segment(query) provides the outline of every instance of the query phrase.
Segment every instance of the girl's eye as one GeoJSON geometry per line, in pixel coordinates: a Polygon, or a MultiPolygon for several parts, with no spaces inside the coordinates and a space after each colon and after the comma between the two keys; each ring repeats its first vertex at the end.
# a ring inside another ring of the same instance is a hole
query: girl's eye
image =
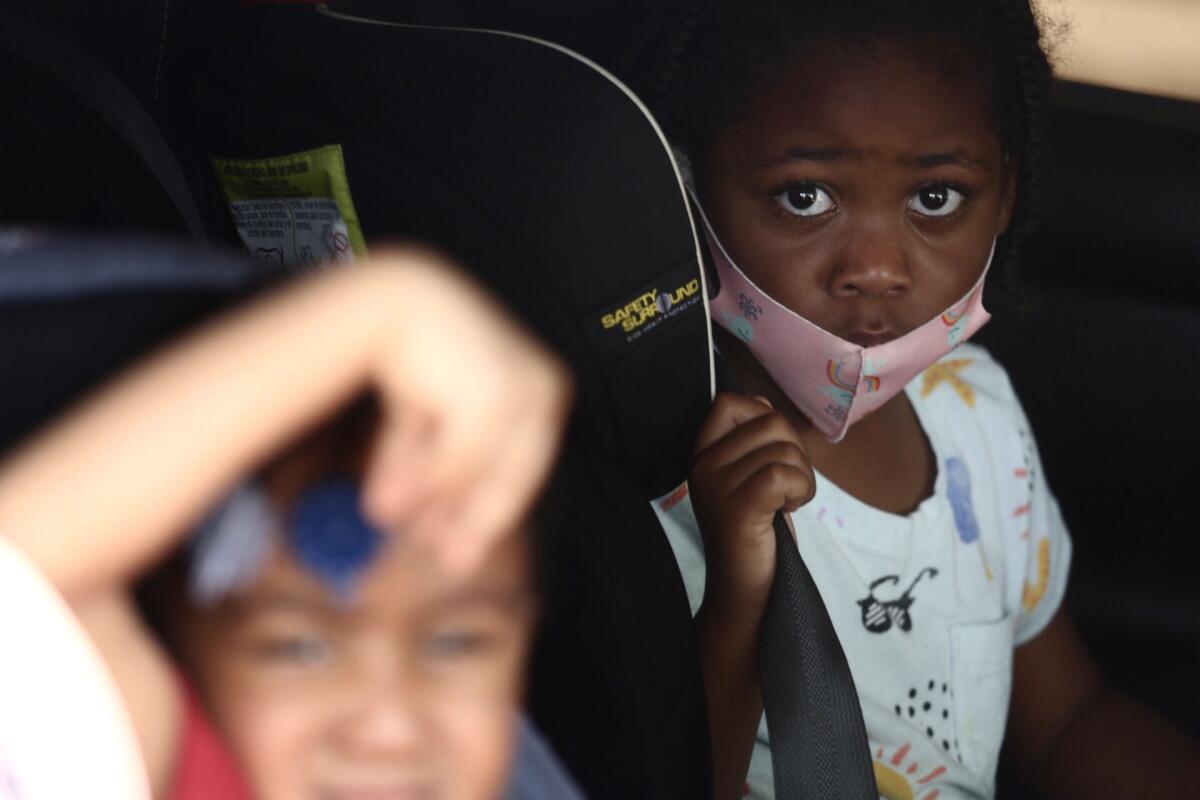
{"type": "Polygon", "coordinates": [[[431,635],[426,641],[425,650],[428,656],[437,660],[449,660],[483,654],[495,643],[493,637],[485,633],[472,631],[447,631],[431,635]]]}
{"type": "Polygon", "coordinates": [[[792,185],[776,194],[774,198],[784,211],[791,215],[801,217],[815,217],[827,213],[835,208],[834,200],[825,189],[815,183],[805,182],[792,185]]]}
{"type": "Polygon", "coordinates": [[[332,647],[325,639],[315,636],[290,636],[267,640],[257,645],[256,650],[261,657],[269,661],[305,666],[320,666],[332,658],[332,647]]]}
{"type": "Polygon", "coordinates": [[[919,189],[910,199],[907,205],[909,209],[924,216],[937,217],[948,216],[958,210],[966,199],[966,195],[961,191],[945,184],[934,184],[919,189]]]}

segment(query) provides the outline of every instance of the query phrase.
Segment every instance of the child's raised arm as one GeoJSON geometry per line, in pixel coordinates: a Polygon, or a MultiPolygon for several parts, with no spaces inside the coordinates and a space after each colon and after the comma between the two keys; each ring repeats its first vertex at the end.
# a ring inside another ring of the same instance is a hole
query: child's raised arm
{"type": "MultiPolygon", "coordinates": [[[[447,516],[474,534],[493,533],[515,522],[548,468],[565,411],[566,386],[562,371],[546,352],[458,274],[426,254],[401,253],[379,263],[306,280],[219,321],[143,363],[18,452],[0,468],[0,527],[69,598],[124,581],[161,550],[242,474],[370,383],[377,387],[386,407],[384,426],[368,481],[368,508],[382,524],[404,517],[421,505],[416,533],[447,516]]],[[[470,558],[474,542],[446,542],[445,546],[470,558]]]]}
{"type": "Polygon", "coordinates": [[[101,649],[130,707],[156,789],[162,787],[172,765],[176,700],[168,664],[125,600],[127,583],[187,530],[193,521],[243,474],[361,390],[376,387],[385,413],[364,489],[368,512],[383,528],[399,526],[464,570],[480,558],[490,540],[516,524],[548,472],[565,416],[568,392],[564,371],[549,354],[458,273],[428,253],[405,251],[382,257],[373,264],[327,273],[295,284],[211,324],[132,369],[0,464],[0,529],[66,597],[101,649]]]}

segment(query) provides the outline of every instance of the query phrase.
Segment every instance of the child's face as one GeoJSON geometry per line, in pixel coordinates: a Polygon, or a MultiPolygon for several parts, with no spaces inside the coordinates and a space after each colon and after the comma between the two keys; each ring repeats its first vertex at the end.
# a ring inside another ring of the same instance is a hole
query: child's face
{"type": "Polygon", "coordinates": [[[193,611],[185,627],[183,650],[208,706],[260,799],[268,800],[493,800],[504,788],[512,746],[512,727],[532,620],[526,545],[522,536],[510,536],[474,575],[453,580],[399,539],[391,541],[363,574],[351,599],[343,603],[283,552],[276,555],[257,584],[210,611],[193,611]]]}
{"type": "Polygon", "coordinates": [[[882,46],[871,51],[829,43],[808,44],[795,64],[754,98],[745,116],[715,138],[706,161],[703,189],[714,226],[737,265],[772,297],[830,332],[869,347],[908,332],[941,313],[971,288],[981,274],[994,238],[1007,227],[1015,193],[1016,167],[1005,165],[1001,142],[987,122],[987,96],[970,69],[949,70],[938,59],[921,58],[919,48],[938,48],[937,41],[882,46]]]}

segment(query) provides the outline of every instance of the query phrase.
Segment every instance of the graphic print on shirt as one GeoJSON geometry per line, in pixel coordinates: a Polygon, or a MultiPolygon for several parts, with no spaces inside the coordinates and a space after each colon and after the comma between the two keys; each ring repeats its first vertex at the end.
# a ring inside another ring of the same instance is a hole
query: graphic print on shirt
{"type": "Polygon", "coordinates": [[[688,497],[689,490],[688,483],[683,483],[665,497],[659,500],[659,510],[665,513],[669,511],[681,502],[688,497]]]}
{"type": "Polygon", "coordinates": [[[921,579],[927,575],[932,579],[938,575],[938,570],[933,567],[926,567],[920,571],[906,590],[898,597],[892,600],[881,601],[874,596],[875,589],[886,582],[897,586],[900,579],[898,575],[888,575],[877,579],[870,584],[868,596],[857,601],[861,609],[863,626],[871,633],[882,634],[891,629],[894,625],[904,632],[910,631],[913,625],[910,610],[915,601],[912,592],[921,579]]]}
{"type": "MultiPolygon", "coordinates": [[[[1049,586],[1050,578],[1050,542],[1048,537],[1042,537],[1036,544],[1037,573],[1034,583],[1025,582],[1022,595],[1022,607],[1025,612],[1030,612],[1041,602],[1049,586]]],[[[1026,495],[1025,502],[1014,509],[1012,516],[1016,518],[1027,518],[1030,514],[1036,475],[1034,464],[1032,438],[1023,426],[1017,429],[1023,444],[1023,466],[1014,470],[1013,477],[1026,482],[1026,495]]],[[[1027,522],[1020,536],[1021,540],[1028,540],[1033,532],[1027,522]]]]}
{"type": "Polygon", "coordinates": [[[938,764],[922,766],[911,754],[911,743],[905,743],[889,755],[885,747],[878,747],[874,753],[873,765],[879,796],[885,800],[936,800],[940,795],[940,789],[930,785],[938,778],[947,772],[946,766],[938,764]]]}
{"type": "Polygon", "coordinates": [[[1024,585],[1022,600],[1023,609],[1027,612],[1032,611],[1043,599],[1049,586],[1050,580],[1050,542],[1048,537],[1043,537],[1038,541],[1036,554],[1037,562],[1037,571],[1036,582],[1032,583],[1027,581],[1024,585]]]}
{"type": "MultiPolygon", "coordinates": [[[[1012,513],[1012,518],[1023,518],[1029,515],[1036,476],[1036,472],[1033,464],[1032,441],[1025,427],[1018,427],[1018,433],[1022,443],[1023,457],[1023,466],[1014,469],[1013,477],[1025,483],[1024,501],[1015,508],[1012,513]]],[[[1031,531],[1027,524],[1019,537],[1023,540],[1028,540],[1031,531]]]]}
{"type": "Polygon", "coordinates": [[[962,758],[957,739],[954,734],[955,724],[952,714],[954,694],[947,681],[930,679],[926,685],[912,686],[901,700],[893,706],[896,716],[923,732],[935,747],[939,748],[949,756],[954,756],[961,764],[962,758]]]}
{"type": "Polygon", "coordinates": [[[974,359],[955,359],[936,363],[923,372],[920,396],[927,399],[931,393],[944,383],[954,390],[969,408],[973,408],[975,403],[974,389],[957,374],[976,362],[974,359]]]}
{"type": "MultiPolygon", "coordinates": [[[[968,545],[978,542],[980,537],[980,528],[974,510],[971,493],[971,480],[968,468],[963,460],[956,457],[949,457],[944,464],[947,480],[947,498],[951,506],[958,536],[962,543],[968,545]]],[[[985,575],[990,583],[993,579],[993,573],[981,543],[978,547],[985,575]]]]}

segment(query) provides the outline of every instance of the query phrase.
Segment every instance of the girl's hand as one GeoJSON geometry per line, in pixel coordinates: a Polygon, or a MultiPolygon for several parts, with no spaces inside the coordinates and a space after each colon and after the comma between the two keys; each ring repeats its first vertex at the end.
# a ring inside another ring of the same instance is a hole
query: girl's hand
{"type": "Polygon", "coordinates": [[[383,528],[402,529],[416,540],[435,547],[441,561],[454,569],[469,569],[481,559],[495,537],[516,527],[544,482],[555,457],[569,405],[569,380],[564,366],[493,301],[442,259],[425,253],[376,256],[372,269],[395,280],[379,346],[369,368],[384,405],[384,418],[367,473],[364,495],[368,515],[383,528]]]}
{"type": "Polygon", "coordinates": [[[808,456],[796,430],[784,416],[774,411],[766,399],[723,393],[718,395],[700,433],[689,483],[694,508],[705,542],[707,573],[703,615],[756,629],[768,597],[775,569],[774,514],[781,510],[794,511],[813,498],[816,483],[808,456]]]}
{"type": "Polygon", "coordinates": [[[762,711],[757,654],[758,631],[775,572],[776,540],[773,528],[774,515],[781,509],[793,511],[811,499],[816,484],[806,452],[794,427],[765,400],[732,394],[719,394],[700,432],[689,484],[694,509],[703,534],[707,566],[705,597],[696,619],[697,640],[710,723],[716,797],[740,797],[762,711]]]}

